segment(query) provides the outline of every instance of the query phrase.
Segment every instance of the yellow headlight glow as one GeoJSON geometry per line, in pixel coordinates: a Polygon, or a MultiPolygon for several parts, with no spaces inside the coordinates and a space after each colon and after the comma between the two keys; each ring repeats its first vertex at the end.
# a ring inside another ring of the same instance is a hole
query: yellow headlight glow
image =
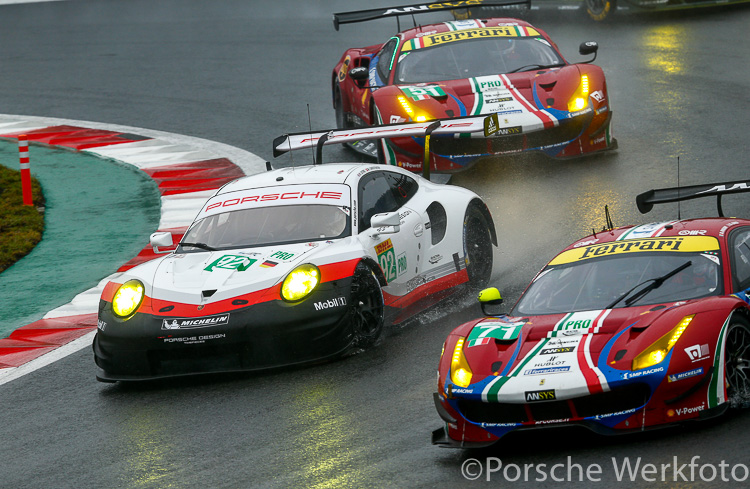
{"type": "Polygon", "coordinates": [[[660,338],[632,360],[632,370],[639,370],[650,367],[662,362],[666,357],[693,319],[695,315],[691,315],[683,318],[678,325],[665,335],[660,338]]]}
{"type": "Polygon", "coordinates": [[[401,105],[404,109],[407,114],[411,117],[415,114],[412,108],[404,96],[397,96],[398,100],[401,105]]]}
{"type": "Polygon", "coordinates": [[[112,303],[112,309],[114,314],[121,318],[128,318],[137,311],[143,301],[144,295],[144,285],[138,280],[133,279],[128,281],[121,285],[115,294],[112,303]]]}
{"type": "Polygon", "coordinates": [[[587,106],[588,101],[589,89],[589,80],[587,75],[582,75],[579,87],[568,102],[568,110],[571,112],[579,111],[583,109],[587,106]]]}
{"type": "Polygon", "coordinates": [[[461,387],[467,387],[470,385],[472,377],[472,372],[470,368],[463,352],[463,346],[465,341],[465,337],[460,337],[455,346],[451,362],[451,379],[453,383],[461,387]]]}
{"type": "Polygon", "coordinates": [[[319,283],[320,279],[320,272],[317,267],[311,264],[303,264],[295,269],[287,276],[282,285],[281,290],[282,298],[288,301],[299,301],[311,293],[319,283]]]}

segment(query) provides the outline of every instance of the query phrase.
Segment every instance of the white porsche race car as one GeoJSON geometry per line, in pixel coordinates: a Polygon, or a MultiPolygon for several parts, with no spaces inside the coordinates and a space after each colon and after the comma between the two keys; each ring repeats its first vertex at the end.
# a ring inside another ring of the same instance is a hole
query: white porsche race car
{"type": "MultiPolygon", "coordinates": [[[[469,284],[484,285],[492,271],[493,244],[497,244],[493,220],[485,204],[476,194],[460,187],[437,184],[392,165],[328,164],[279,169],[238,179],[222,187],[204,205],[174,252],[129,270],[106,285],[99,305],[99,328],[93,344],[99,380],[108,382],[149,379],[189,374],[263,369],[305,363],[344,355],[354,349],[370,346],[380,337],[384,324],[401,322],[469,284]]],[[[155,249],[172,245],[171,233],[155,233],[150,240],[155,249]]]]}

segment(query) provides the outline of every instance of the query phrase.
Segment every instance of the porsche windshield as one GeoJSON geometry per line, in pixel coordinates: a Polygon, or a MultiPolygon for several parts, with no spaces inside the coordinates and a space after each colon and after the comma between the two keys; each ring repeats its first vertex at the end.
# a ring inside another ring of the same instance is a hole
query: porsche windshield
{"type": "Polygon", "coordinates": [[[667,253],[660,252],[617,255],[546,267],[529,287],[514,308],[513,315],[532,315],[555,314],[571,312],[672,302],[722,294],[721,268],[717,252],[667,253]]]}
{"type": "Polygon", "coordinates": [[[453,80],[480,76],[504,74],[564,65],[564,61],[544,38],[538,37],[508,38],[488,38],[477,39],[436,45],[426,48],[402,51],[399,57],[395,79],[395,83],[415,83],[453,80]]]}
{"type": "Polygon", "coordinates": [[[179,252],[185,252],[252,247],[340,238],[350,235],[349,208],[330,205],[285,205],[279,206],[245,209],[215,214],[194,223],[182,239],[179,252]]]}

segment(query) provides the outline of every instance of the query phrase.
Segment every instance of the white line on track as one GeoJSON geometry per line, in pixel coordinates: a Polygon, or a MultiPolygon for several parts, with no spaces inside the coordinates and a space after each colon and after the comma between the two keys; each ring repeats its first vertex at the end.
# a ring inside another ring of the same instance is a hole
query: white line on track
{"type": "Polygon", "coordinates": [[[0,0],[0,5],[16,4],[29,3],[38,3],[42,2],[61,1],[66,1],[64,0],[0,0]]]}
{"type": "MultiPolygon", "coordinates": [[[[210,158],[227,158],[249,175],[265,171],[265,160],[250,152],[225,144],[200,138],[134,127],[75,120],[17,115],[0,114],[0,132],[6,133],[60,125],[69,125],[78,127],[141,135],[175,145],[195,149],[194,153],[210,158]]],[[[50,364],[91,345],[96,331],[91,331],[83,336],[20,366],[0,369],[0,385],[10,382],[50,364]]],[[[100,289],[108,278],[104,278],[98,286],[77,296],[69,303],[47,313],[45,318],[92,313],[96,313],[100,289]]],[[[192,193],[196,197],[201,197],[201,203],[215,191],[192,193]]],[[[116,155],[99,155],[95,149],[87,152],[106,158],[118,160],[116,155]]],[[[7,3],[20,3],[16,0],[0,0],[0,5],[7,3]]],[[[162,218],[165,212],[165,199],[162,197],[162,218]]],[[[183,200],[191,195],[185,193],[183,200]]],[[[167,207],[175,204],[169,201],[167,207]]],[[[160,228],[166,223],[161,222],[160,228]]],[[[179,224],[185,225],[190,221],[179,224]]]]}

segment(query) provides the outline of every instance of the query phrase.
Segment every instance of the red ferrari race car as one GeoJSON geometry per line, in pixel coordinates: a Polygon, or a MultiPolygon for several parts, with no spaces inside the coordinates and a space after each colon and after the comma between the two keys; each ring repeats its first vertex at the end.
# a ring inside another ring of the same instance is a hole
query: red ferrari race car
{"type": "MultiPolygon", "coordinates": [[[[617,144],[610,130],[612,113],[604,73],[600,67],[588,64],[595,59],[598,46],[594,41],[581,44],[579,53],[595,57],[586,62],[572,64],[565,60],[557,46],[545,32],[524,21],[510,18],[460,20],[417,26],[392,35],[385,43],[347,50],[332,71],[332,95],[338,128],[347,128],[490,114],[495,118],[494,137],[476,134],[436,137],[432,144],[431,171],[450,173],[467,168],[483,157],[536,150],[555,158],[573,157],[615,148],[617,144]]],[[[378,158],[380,162],[399,166],[417,172],[421,170],[424,138],[405,137],[376,141],[364,140],[350,145],[354,149],[378,158]]],[[[334,14],[334,25],[405,15],[466,7],[466,2],[445,2],[334,14]]],[[[529,1],[477,1],[471,5],[500,5],[525,4],[529,1]]]]}
{"type": "MultiPolygon", "coordinates": [[[[706,218],[663,222],[607,230],[587,236],[566,248],[538,273],[508,315],[488,316],[461,325],[448,336],[440,362],[436,407],[446,426],[433,433],[433,444],[453,447],[476,447],[492,444],[510,431],[577,424],[603,434],[635,431],[720,415],[730,407],[748,407],[750,397],[750,219],[706,218]]],[[[639,209],[644,213],[657,203],[750,190],[750,180],[672,189],[653,190],[638,196],[639,209]]],[[[484,289],[479,297],[483,310],[502,301],[498,289],[484,289]]]]}

